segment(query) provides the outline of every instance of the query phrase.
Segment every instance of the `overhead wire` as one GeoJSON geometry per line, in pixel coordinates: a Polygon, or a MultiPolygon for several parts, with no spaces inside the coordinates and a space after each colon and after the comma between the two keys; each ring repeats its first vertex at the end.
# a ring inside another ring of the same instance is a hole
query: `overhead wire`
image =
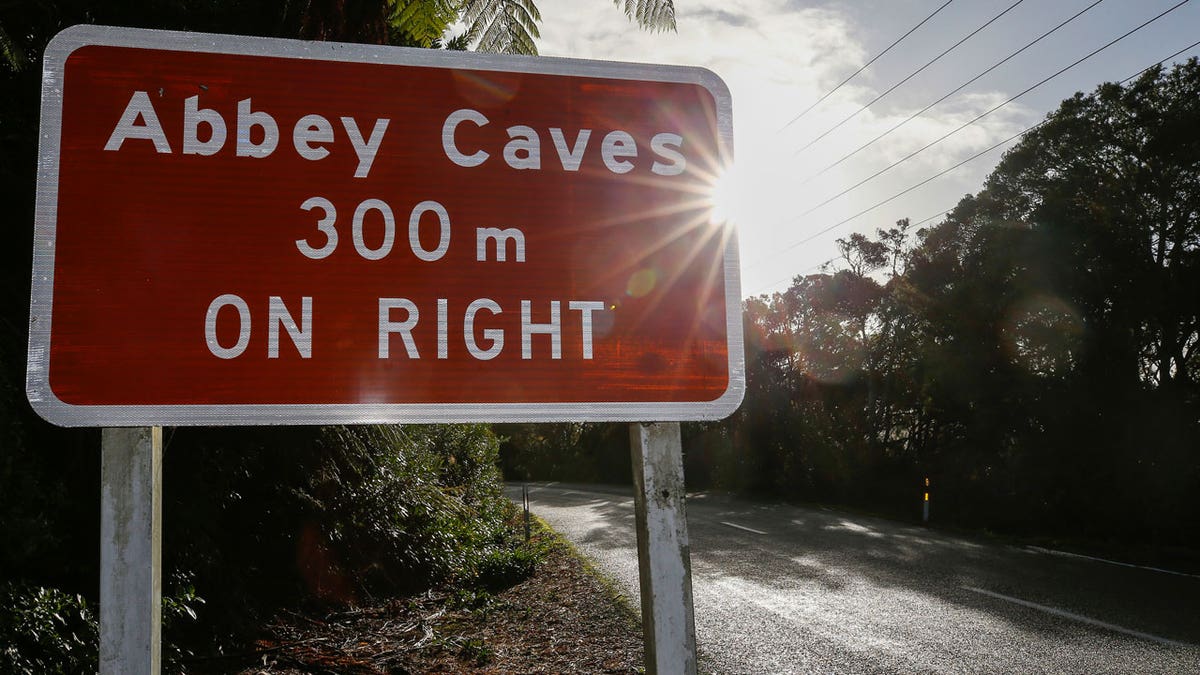
{"type": "MultiPolygon", "coordinates": [[[[1042,126],[1049,120],[1044,120],[973,155],[853,215],[829,226],[803,239],[775,252],[763,260],[774,258],[854,220],[942,176],[1042,126]]],[[[1119,81],[1120,84],[1125,84],[1154,68],[1174,59],[1186,52],[1200,46],[1200,40],[1191,44],[1119,81]]],[[[835,257],[773,282],[760,288],[760,293],[798,275],[803,274],[836,261],[835,257]]],[[[939,211],[933,215],[910,225],[920,225],[953,211],[953,207],[939,211]]],[[[1185,0],[1172,8],[1168,12],[1190,0],[1185,0]]]]}
{"type": "MultiPolygon", "coordinates": [[[[814,264],[801,270],[771,282],[765,286],[761,286],[755,294],[759,294],[769,288],[773,288],[790,279],[796,279],[797,276],[802,276],[809,273],[813,270],[825,267],[838,261],[838,256],[834,256],[826,261],[814,264]]],[[[950,213],[955,207],[949,207],[939,211],[935,214],[918,221],[908,223],[908,227],[917,227],[946,214],[950,213]]],[[[1168,56],[1168,60],[1176,57],[1174,56],[1168,56]]]]}
{"type": "Polygon", "coordinates": [[[947,0],[945,2],[883,50],[874,56],[857,70],[794,117],[779,129],[780,133],[802,118],[809,112],[861,73],[927,22],[953,2],[953,0],[947,0]]]}
{"type": "Polygon", "coordinates": [[[959,46],[1020,5],[1025,0],[1018,0],[962,38],[932,59],[886,90],[845,118],[796,150],[794,154],[802,152],[827,136],[905,83],[948,54],[959,46]]]}
{"type": "MultiPolygon", "coordinates": [[[[839,258],[836,256],[827,260],[810,266],[798,272],[792,273],[787,276],[776,280],[764,286],[760,287],[756,295],[779,284],[812,271],[826,266],[836,261],[839,258]]],[[[922,225],[939,217],[947,214],[955,207],[951,206],[943,209],[919,221],[910,223],[908,227],[914,227],[922,225]]]]}
{"type": "Polygon", "coordinates": [[[976,159],[996,149],[1045,124],[1046,119],[1039,123],[1025,129],[923,180],[853,215],[835,223],[813,234],[778,251],[772,256],[784,253],[854,220],[863,215],[939,178],[976,159]]]}
{"type": "Polygon", "coordinates": [[[1105,0],[1095,0],[1091,4],[1010,54],[1001,60],[913,114],[839,159],[801,181],[801,186],[820,176],[856,155],[863,150],[884,138],[952,96],[956,94],[1068,24],[1098,5],[1105,0]]]}
{"type": "Polygon", "coordinates": [[[958,133],[986,117],[1038,88],[1130,36],[1188,3],[1191,0],[1182,0],[1157,15],[1061,69],[1028,88],[955,128],[944,135],[883,168],[795,216],[799,218],[809,214],[856,189],[958,133]]]}

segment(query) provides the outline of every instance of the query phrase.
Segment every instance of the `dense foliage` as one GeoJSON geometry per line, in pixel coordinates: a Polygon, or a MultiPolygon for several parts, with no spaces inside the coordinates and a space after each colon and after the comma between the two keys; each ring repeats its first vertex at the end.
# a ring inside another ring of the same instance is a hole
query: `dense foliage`
{"type": "Polygon", "coordinates": [[[164,481],[164,558],[176,584],[172,594],[196,587],[207,604],[199,613],[222,618],[220,629],[236,629],[239,616],[250,622],[272,607],[296,603],[353,604],[371,596],[419,591],[444,580],[472,581],[487,570],[496,554],[511,554],[516,548],[505,522],[512,505],[500,495],[496,439],[485,425],[452,426],[201,429],[176,429],[168,448],[164,481]]]}
{"type": "Polygon", "coordinates": [[[632,467],[629,449],[629,433],[626,425],[590,423],[497,424],[494,429],[501,438],[501,467],[505,476],[513,479],[530,477],[566,481],[618,484],[630,482],[632,467]]]}

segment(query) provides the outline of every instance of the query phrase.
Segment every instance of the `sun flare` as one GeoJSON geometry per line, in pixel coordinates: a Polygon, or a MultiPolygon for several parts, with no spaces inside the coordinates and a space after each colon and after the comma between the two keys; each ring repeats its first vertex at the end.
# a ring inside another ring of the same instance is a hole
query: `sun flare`
{"type": "Polygon", "coordinates": [[[737,170],[736,166],[730,166],[714,179],[710,188],[709,201],[709,224],[718,225],[729,224],[736,225],[742,222],[748,208],[747,199],[748,190],[741,172],[737,170]]]}

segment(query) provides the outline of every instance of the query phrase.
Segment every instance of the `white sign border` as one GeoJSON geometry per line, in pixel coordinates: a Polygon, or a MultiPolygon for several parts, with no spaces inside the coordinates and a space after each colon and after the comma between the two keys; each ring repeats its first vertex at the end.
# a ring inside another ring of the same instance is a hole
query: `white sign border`
{"type": "MultiPolygon", "coordinates": [[[[35,411],[48,421],[63,426],[308,425],[329,424],[493,422],[656,422],[724,419],[738,408],[745,392],[745,368],[738,256],[736,236],[728,237],[724,256],[729,386],[719,398],[703,402],[656,402],[341,404],[71,405],[58,398],[49,385],[49,366],[64,71],[67,58],[78,48],[94,45],[176,51],[522,73],[692,84],[705,87],[715,99],[723,165],[732,163],[732,101],[727,87],[717,74],[703,68],[544,57],[528,57],[438,50],[83,25],[66,28],[49,42],[44,56],[26,388],[28,398],[35,411]]],[[[146,373],[147,387],[153,387],[153,375],[146,373]]]]}

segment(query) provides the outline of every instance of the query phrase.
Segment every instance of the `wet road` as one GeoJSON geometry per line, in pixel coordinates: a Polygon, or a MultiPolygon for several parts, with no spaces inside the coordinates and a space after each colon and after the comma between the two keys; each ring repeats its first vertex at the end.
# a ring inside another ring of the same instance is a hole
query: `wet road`
{"type": "MultiPolygon", "coordinates": [[[[829,510],[748,503],[725,496],[689,495],[688,512],[697,635],[704,670],[726,673],[1038,673],[1200,673],[1200,577],[1115,564],[1030,547],[1003,545],[944,534],[904,524],[829,510]]],[[[531,509],[569,539],[620,585],[638,607],[638,574],[631,490],[549,484],[530,484],[531,509]]],[[[520,500],[520,486],[510,486],[508,494],[520,500]]]]}

